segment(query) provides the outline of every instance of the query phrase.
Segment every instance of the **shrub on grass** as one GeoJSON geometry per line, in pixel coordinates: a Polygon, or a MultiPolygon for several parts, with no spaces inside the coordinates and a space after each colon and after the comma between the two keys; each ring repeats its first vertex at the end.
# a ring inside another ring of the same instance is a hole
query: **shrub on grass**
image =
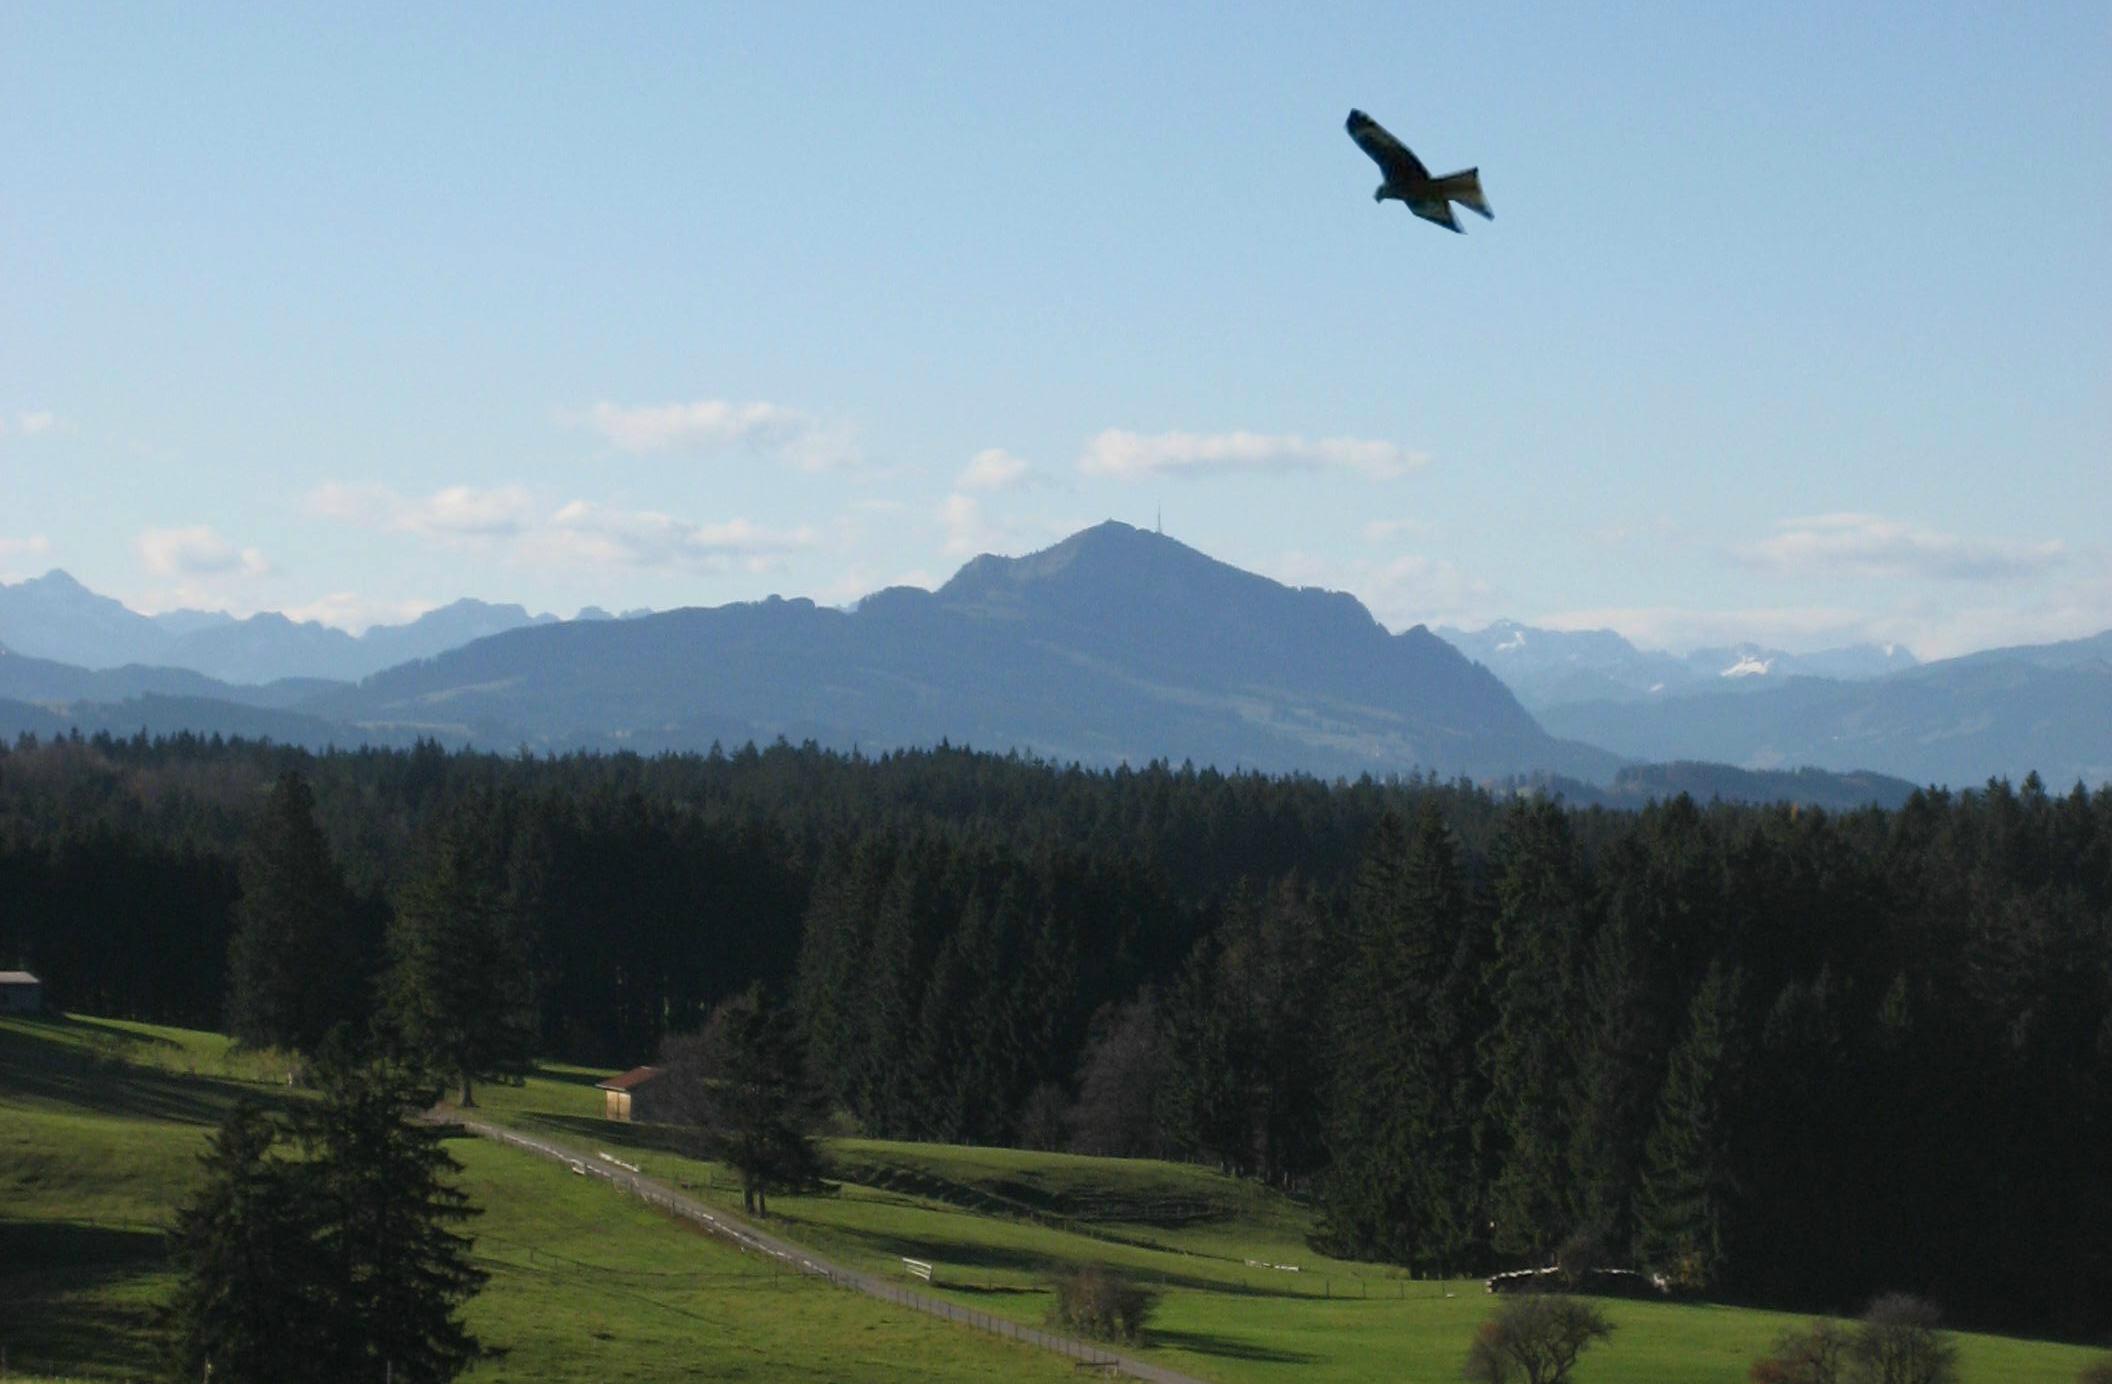
{"type": "Polygon", "coordinates": [[[1473,1384],[1561,1384],[1568,1380],[1579,1356],[1592,1342],[1610,1335],[1614,1327],[1595,1306],[1564,1294],[1534,1294],[1507,1299],[1494,1316],[1482,1323],[1465,1361],[1464,1376],[1473,1384]]]}
{"type": "Polygon", "coordinates": [[[1134,1343],[1142,1338],[1147,1320],[1160,1301],[1160,1293],[1099,1266],[1086,1266],[1056,1279],[1053,1288],[1057,1299],[1049,1317],[1052,1326],[1095,1339],[1134,1343]]]}
{"type": "Polygon", "coordinates": [[[1756,1360],[1751,1367],[1750,1378],[1754,1384],[1843,1384],[1853,1343],[1852,1335],[1838,1324],[1827,1320],[1814,1320],[1806,1330],[1789,1332],[1778,1338],[1772,1353],[1756,1360]]]}
{"type": "Polygon", "coordinates": [[[1856,1378],[1869,1384],[1953,1384],[1957,1379],[1957,1349],[1946,1333],[1939,1330],[1940,1315],[1934,1304],[1905,1293],[1887,1293],[1874,1300],[1864,1314],[1851,1353],[1857,1369],[1856,1378]]]}

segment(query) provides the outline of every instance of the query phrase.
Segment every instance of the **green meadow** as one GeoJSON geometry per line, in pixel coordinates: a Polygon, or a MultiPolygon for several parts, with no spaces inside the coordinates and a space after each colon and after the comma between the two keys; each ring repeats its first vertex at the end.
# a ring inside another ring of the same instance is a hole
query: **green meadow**
{"type": "MultiPolygon", "coordinates": [[[[772,1198],[771,1229],[850,1265],[901,1279],[905,1255],[936,1264],[935,1293],[1003,1318],[1038,1325],[1048,1311],[1050,1275],[1083,1262],[1113,1265],[1164,1290],[1144,1357],[1205,1378],[1228,1381],[1447,1381],[1456,1379],[1465,1345],[1492,1302],[1476,1280],[1440,1284],[1315,1254],[1306,1243],[1309,1209],[1267,1189],[1182,1164],[843,1139],[829,1149],[842,1179],[823,1195],[772,1198]]],[[[486,1142],[455,1141],[464,1187],[485,1213],[471,1226],[490,1282],[467,1313],[491,1353],[472,1378],[571,1381],[1073,1379],[1071,1362],[795,1276],[555,1164],[486,1142]]],[[[239,1096],[290,1099],[282,1058],[233,1052],[224,1037],[148,1026],[72,1018],[0,1021],[0,1334],[13,1378],[139,1379],[153,1370],[153,1311],[170,1284],[162,1259],[162,1229],[190,1182],[206,1134],[239,1096]]],[[[1579,1367],[1579,1384],[1734,1384],[1793,1316],[1716,1306],[1606,1301],[1617,1332],[1579,1367]]],[[[483,1088],[481,1114],[568,1140],[587,1157],[604,1151],[737,1211],[739,1189],[725,1169],[679,1154],[667,1130],[602,1121],[596,1070],[548,1064],[523,1086],[483,1088]]],[[[2068,1383],[2097,1352],[2063,1344],[1961,1335],[1965,1380],[2068,1383]]]]}
{"type": "MultiPolygon", "coordinates": [[[[771,1197],[771,1230],[857,1268],[902,1278],[904,1256],[933,1263],[938,1294],[1004,1318],[1037,1325],[1048,1312],[1050,1276],[1084,1262],[1112,1265],[1165,1291],[1143,1358],[1201,1377],[1228,1381],[1456,1381],[1467,1343],[1493,1302],[1478,1279],[1440,1283],[1316,1254],[1307,1243],[1311,1210],[1287,1196],[1189,1164],[839,1138],[829,1148],[841,1180],[824,1195],[771,1197]]],[[[1805,1320],[1793,1315],[1704,1304],[1608,1300],[1601,1304],[1618,1329],[1578,1367],[1578,1384],[1738,1384],[1777,1336],[1805,1320]]],[[[549,1069],[523,1086],[491,1090],[481,1099],[484,1115],[569,1140],[585,1154],[606,1151],[737,1212],[739,1188],[729,1171],[681,1154],[667,1129],[605,1122],[591,1070],[549,1069]]],[[[2069,1383],[2099,1352],[2066,1344],[1960,1334],[1965,1380],[2069,1383]]]]}
{"type": "MultiPolygon", "coordinates": [[[[490,1282],[466,1310],[472,1328],[492,1353],[469,1377],[544,1381],[833,1380],[1073,1379],[1071,1362],[789,1274],[557,1165],[466,1138],[449,1145],[464,1167],[461,1184],[485,1213],[470,1226],[490,1282]]],[[[162,1231],[195,1174],[195,1158],[220,1115],[241,1095],[285,1098],[283,1063],[229,1053],[225,1038],[97,1020],[0,1020],[0,1347],[5,1347],[10,1379],[144,1379],[154,1368],[153,1312],[171,1285],[162,1258],[162,1231]]]]}

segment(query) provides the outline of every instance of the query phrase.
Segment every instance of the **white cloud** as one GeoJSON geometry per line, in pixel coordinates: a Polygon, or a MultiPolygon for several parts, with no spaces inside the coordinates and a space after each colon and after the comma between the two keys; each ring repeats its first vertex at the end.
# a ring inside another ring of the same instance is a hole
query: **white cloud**
{"type": "Polygon", "coordinates": [[[579,418],[618,450],[633,454],[724,450],[737,447],[774,454],[802,470],[832,470],[857,465],[860,456],[855,437],[846,425],[827,423],[801,411],[768,402],[737,403],[723,400],[703,400],[636,407],[599,402],[579,418]]]}
{"type": "Polygon", "coordinates": [[[776,531],[741,519],[716,524],[698,524],[653,511],[619,509],[575,499],[523,536],[518,551],[526,558],[655,569],[719,571],[738,565],[752,571],[767,570],[787,554],[813,547],[818,540],[812,527],[776,531]]]}
{"type": "Polygon", "coordinates": [[[163,577],[259,576],[268,573],[271,567],[257,548],[236,549],[207,525],[174,528],[148,528],[135,538],[135,547],[150,572],[163,577]]]}
{"type": "Polygon", "coordinates": [[[20,539],[0,537],[0,562],[18,558],[41,558],[49,554],[51,546],[48,538],[41,534],[33,534],[20,539]]]}
{"type": "MultiPolygon", "coordinates": [[[[14,418],[14,430],[24,437],[32,437],[53,430],[58,422],[55,414],[47,410],[19,411],[14,418]]],[[[6,419],[0,419],[0,434],[6,431],[6,419]]]]}
{"type": "Polygon", "coordinates": [[[1384,441],[1344,437],[1311,439],[1296,435],[1268,435],[1243,432],[1204,434],[1173,432],[1148,435],[1111,428],[1092,438],[1078,464],[1083,472],[1129,479],[1155,474],[1190,476],[1243,472],[1252,473],[1345,469],[1376,479],[1390,479],[1427,463],[1428,457],[1384,441]]]}
{"type": "Polygon", "coordinates": [[[1759,607],[1716,610],[1669,606],[1651,607],[1608,607],[1564,610],[1536,617],[1526,622],[1563,631],[1612,629],[1639,647],[1683,652],[1702,647],[1750,642],[1802,652],[1851,643],[1892,638],[1919,650],[1921,644],[1903,637],[1878,635],[1866,613],[1837,606],[1759,607]]]}
{"type": "Polygon", "coordinates": [[[1344,561],[1291,551],[1267,566],[1266,574],[1287,583],[1346,591],[1356,596],[1385,627],[1397,631],[1418,624],[1478,625],[1496,617],[1499,594],[1492,585],[1448,560],[1413,553],[1382,561],[1344,561]]]}
{"type": "Polygon", "coordinates": [[[301,605],[285,607],[281,613],[298,622],[314,621],[340,629],[357,636],[373,626],[406,624],[439,606],[437,602],[415,599],[396,601],[378,600],[355,593],[342,592],[328,594],[301,605]]]}
{"type": "Polygon", "coordinates": [[[975,454],[955,482],[961,490],[994,492],[1011,489],[1032,482],[1033,476],[1031,463],[1000,448],[989,448],[975,454]]]}
{"type": "Polygon", "coordinates": [[[984,518],[980,503],[976,498],[962,493],[953,493],[940,506],[940,519],[945,531],[944,551],[950,555],[973,556],[991,550],[1000,544],[1000,535],[984,518]]]}
{"type": "Polygon", "coordinates": [[[2066,560],[2065,546],[2057,540],[2038,543],[1970,539],[1879,516],[1854,513],[1831,513],[1780,521],[1775,536],[1737,550],[1737,555],[1750,565],[1792,575],[1855,575],[1885,578],[1960,580],[2009,580],[2033,574],[2066,560]]]}
{"type": "Polygon", "coordinates": [[[527,488],[513,484],[485,489],[456,485],[414,499],[380,486],[348,486],[330,483],[311,493],[306,504],[313,514],[383,531],[409,534],[443,546],[499,552],[520,561],[598,564],[651,569],[724,570],[738,564],[756,572],[774,567],[785,554],[815,546],[819,538],[811,526],[775,531],[741,518],[717,524],[699,524],[651,510],[616,508],[581,499],[544,512],[527,488]]]}
{"type": "Polygon", "coordinates": [[[481,489],[460,485],[446,487],[421,498],[406,497],[382,486],[347,486],[332,482],[319,486],[306,500],[310,513],[367,527],[437,539],[472,542],[511,537],[522,533],[533,519],[533,499],[525,488],[515,485],[481,489]]]}
{"type": "Polygon", "coordinates": [[[1679,528],[1668,516],[1657,516],[1607,525],[1588,531],[1587,536],[1596,543],[1610,547],[1618,547],[1636,543],[1648,543],[1655,546],[1662,546],[1679,541],[1681,536],[1679,528]]]}
{"type": "Polygon", "coordinates": [[[1383,543],[1397,537],[1427,535],[1433,527],[1428,521],[1412,519],[1395,519],[1391,520],[1372,520],[1364,524],[1362,531],[1364,539],[1371,543],[1383,543]]]}

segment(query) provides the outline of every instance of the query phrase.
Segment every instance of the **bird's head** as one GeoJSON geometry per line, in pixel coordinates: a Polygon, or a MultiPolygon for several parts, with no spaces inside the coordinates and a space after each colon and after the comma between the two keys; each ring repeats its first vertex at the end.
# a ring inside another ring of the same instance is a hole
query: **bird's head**
{"type": "Polygon", "coordinates": [[[1373,199],[1375,203],[1382,202],[1385,198],[1387,190],[1386,186],[1383,184],[1374,190],[1373,199]]]}

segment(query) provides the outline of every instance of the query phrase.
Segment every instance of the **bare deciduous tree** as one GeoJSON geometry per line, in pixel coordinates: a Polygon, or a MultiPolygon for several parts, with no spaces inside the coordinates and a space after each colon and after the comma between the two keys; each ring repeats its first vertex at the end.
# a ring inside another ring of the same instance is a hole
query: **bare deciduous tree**
{"type": "Polygon", "coordinates": [[[1465,1362],[1465,1377],[1474,1384],[1560,1384],[1569,1379],[1579,1355],[1595,1341],[1611,1335],[1614,1327],[1594,1305],[1563,1294],[1534,1294],[1507,1299],[1494,1316],[1482,1324],[1465,1362]]]}
{"type": "Polygon", "coordinates": [[[1772,1353],[1753,1362],[1749,1376],[1754,1384],[1843,1384],[1854,1341],[1852,1334],[1836,1322],[1822,1319],[1811,1322],[1806,1330],[1788,1332],[1778,1339],[1772,1353]]]}
{"type": "Polygon", "coordinates": [[[1907,1293],[1887,1293],[1874,1300],[1865,1313],[1851,1352],[1856,1368],[1856,1378],[1869,1384],[1954,1384],[1957,1378],[1956,1347],[1939,1327],[1940,1314],[1933,1304],[1907,1293]]]}

